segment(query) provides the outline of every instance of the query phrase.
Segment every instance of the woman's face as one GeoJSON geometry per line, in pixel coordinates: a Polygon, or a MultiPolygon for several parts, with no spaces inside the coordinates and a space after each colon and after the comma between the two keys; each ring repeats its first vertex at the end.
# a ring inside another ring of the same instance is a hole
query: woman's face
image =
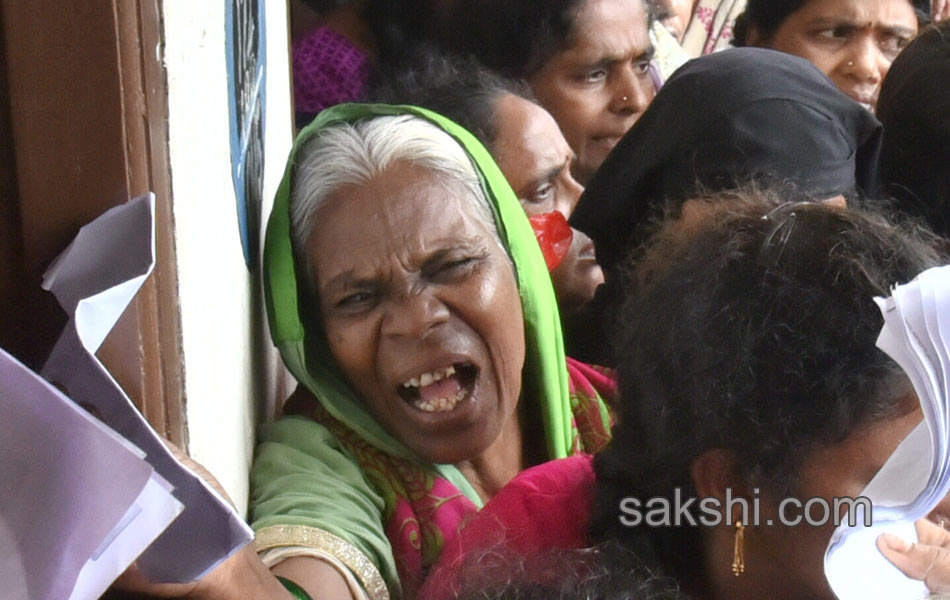
{"type": "Polygon", "coordinates": [[[654,50],[648,34],[648,20],[643,0],[585,0],[576,17],[570,46],[559,52],[530,79],[531,87],[541,105],[551,113],[577,157],[573,171],[578,181],[585,186],[609,152],[645,110],[656,94],[649,67],[654,50]]]}
{"type": "Polygon", "coordinates": [[[678,41],[682,42],[685,33],[693,14],[695,1],[693,0],[660,0],[659,5],[660,10],[663,15],[662,23],[678,41]]]}
{"type": "Polygon", "coordinates": [[[892,62],[903,48],[917,34],[918,24],[914,8],[908,0],[811,0],[800,9],[788,16],[770,40],[760,40],[754,31],[749,34],[752,45],[760,45],[806,58],[832,79],[839,89],[872,110],[876,105],[881,84],[892,62]]]}
{"type": "MultiPolygon", "coordinates": [[[[768,590],[762,597],[826,599],[831,600],[835,598],[824,576],[824,555],[834,529],[832,522],[822,526],[812,526],[803,521],[797,526],[762,526],[746,530],[746,573],[737,579],[730,572],[728,576],[739,580],[746,578],[761,591],[768,590]]],[[[846,497],[857,498],[900,443],[923,418],[919,407],[905,415],[881,422],[852,435],[839,444],[817,450],[803,465],[792,495],[804,505],[811,498],[833,499],[846,497]]],[[[762,492],[763,518],[779,523],[778,505],[783,499],[768,496],[762,492]]],[[[785,512],[787,518],[804,517],[803,511],[791,505],[785,512]]],[[[813,520],[822,518],[822,509],[813,506],[811,513],[813,520]]],[[[723,569],[728,571],[729,565],[724,564],[723,569]]]]}
{"type": "MultiPolygon", "coordinates": [[[[584,189],[572,176],[570,168],[574,159],[574,154],[551,115],[539,105],[509,93],[498,101],[495,111],[498,133],[492,148],[492,154],[502,172],[513,188],[525,212],[530,216],[557,211],[569,219],[584,189]]],[[[593,241],[575,228],[570,249],[562,261],[551,274],[561,312],[565,314],[577,311],[593,298],[596,288],[604,282],[603,270],[597,265],[593,241]]]]}
{"type": "Polygon", "coordinates": [[[453,463],[473,459],[490,447],[514,415],[521,388],[521,372],[525,356],[522,308],[512,265],[493,233],[475,216],[462,185],[443,183],[429,170],[400,162],[363,185],[340,187],[321,208],[307,248],[329,346],[349,382],[365,401],[372,415],[393,435],[423,458],[438,463],[453,463]]]}

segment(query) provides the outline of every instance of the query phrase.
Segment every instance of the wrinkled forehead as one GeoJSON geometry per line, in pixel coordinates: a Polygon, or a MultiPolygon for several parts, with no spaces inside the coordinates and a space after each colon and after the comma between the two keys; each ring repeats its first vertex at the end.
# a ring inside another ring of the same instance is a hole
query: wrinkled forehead
{"type": "Polygon", "coordinates": [[[495,247],[506,253],[492,216],[483,199],[476,196],[483,193],[477,186],[427,167],[401,161],[363,182],[339,185],[316,212],[308,250],[310,261],[324,263],[331,259],[353,258],[364,250],[376,252],[381,255],[389,253],[424,253],[455,240],[495,247]]]}
{"type": "Polygon", "coordinates": [[[433,228],[444,222],[475,222],[483,229],[496,234],[494,221],[478,214],[483,203],[471,185],[433,169],[401,160],[362,182],[339,184],[327,197],[315,214],[313,235],[318,235],[338,225],[341,218],[350,221],[354,229],[371,229],[383,220],[399,226],[398,231],[409,233],[433,228]]]}

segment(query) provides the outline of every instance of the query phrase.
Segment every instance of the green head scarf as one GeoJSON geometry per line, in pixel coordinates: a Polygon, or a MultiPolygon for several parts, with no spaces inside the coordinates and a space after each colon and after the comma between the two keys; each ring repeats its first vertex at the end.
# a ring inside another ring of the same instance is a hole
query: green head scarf
{"type": "MultiPolygon", "coordinates": [[[[526,360],[523,372],[522,402],[540,403],[548,454],[551,459],[568,456],[574,438],[567,372],[559,316],[551,281],[543,257],[528,220],[508,183],[486,149],[470,133],[444,117],[422,108],[402,106],[343,104],[324,111],[297,136],[268,223],[263,257],[265,298],[272,337],[290,372],[318,398],[329,413],[376,447],[398,457],[426,464],[373,418],[362,401],[349,385],[333,359],[323,331],[307,331],[302,303],[308,302],[307,293],[299,284],[308,275],[302,265],[296,264],[292,247],[290,205],[292,179],[299,149],[317,132],[336,123],[357,121],[385,115],[411,115],[427,120],[444,130],[463,147],[475,166],[492,209],[500,237],[514,263],[525,321],[526,360]]],[[[451,465],[432,466],[472,497],[471,487],[451,465]]]]}

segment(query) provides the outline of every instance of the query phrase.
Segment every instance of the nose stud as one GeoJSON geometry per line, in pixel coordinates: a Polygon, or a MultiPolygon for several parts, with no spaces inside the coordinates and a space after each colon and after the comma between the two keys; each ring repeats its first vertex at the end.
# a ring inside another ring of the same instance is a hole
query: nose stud
{"type": "Polygon", "coordinates": [[[854,65],[854,61],[848,61],[847,65],[850,67],[853,67],[854,65]]]}
{"type": "Polygon", "coordinates": [[[627,102],[629,98],[628,96],[623,96],[622,98],[622,102],[627,102]]]}

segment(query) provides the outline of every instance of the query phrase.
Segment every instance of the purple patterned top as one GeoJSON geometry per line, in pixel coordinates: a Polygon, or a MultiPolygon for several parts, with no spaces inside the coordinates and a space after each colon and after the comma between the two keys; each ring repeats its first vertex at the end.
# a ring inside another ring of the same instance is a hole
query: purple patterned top
{"type": "Polygon", "coordinates": [[[367,84],[370,67],[368,57],[346,37],[325,25],[307,34],[294,44],[292,52],[295,109],[297,113],[314,116],[325,108],[344,102],[358,101],[362,98],[367,84]]]}

